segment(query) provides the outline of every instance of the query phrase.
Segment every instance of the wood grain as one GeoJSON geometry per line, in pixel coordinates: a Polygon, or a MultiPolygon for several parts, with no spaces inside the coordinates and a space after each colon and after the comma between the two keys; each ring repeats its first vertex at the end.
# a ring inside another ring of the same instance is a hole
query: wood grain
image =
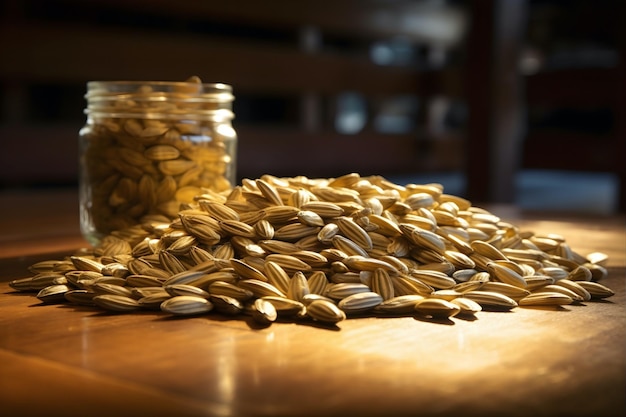
{"type": "MultiPolygon", "coordinates": [[[[51,210],[46,229],[39,229],[47,244],[27,246],[38,241],[37,230],[24,230],[21,239],[15,228],[11,239],[18,239],[19,255],[0,258],[0,399],[3,415],[123,416],[138,415],[224,416],[459,415],[469,416],[588,415],[616,416],[625,414],[626,360],[624,350],[626,335],[626,237],[623,218],[543,218],[540,214],[500,208],[498,212],[520,226],[547,233],[560,233],[581,253],[594,250],[606,251],[611,257],[610,275],[605,283],[617,292],[610,300],[560,308],[518,308],[508,313],[481,312],[474,321],[457,318],[441,322],[410,318],[353,318],[332,329],[306,323],[280,322],[263,329],[242,318],[230,319],[213,314],[197,318],[173,319],[159,313],[111,314],[84,307],[42,304],[31,294],[14,293],[8,285],[8,280],[28,275],[25,267],[36,260],[72,253],[68,246],[80,240],[73,210],[51,210]]],[[[12,201],[28,199],[44,207],[74,204],[72,193],[47,193],[14,197],[12,201]]],[[[15,247],[5,239],[0,240],[0,252],[15,247]]],[[[7,212],[6,195],[0,194],[0,212],[7,212]]],[[[10,222],[4,214],[0,226],[8,228],[10,222]]]]}

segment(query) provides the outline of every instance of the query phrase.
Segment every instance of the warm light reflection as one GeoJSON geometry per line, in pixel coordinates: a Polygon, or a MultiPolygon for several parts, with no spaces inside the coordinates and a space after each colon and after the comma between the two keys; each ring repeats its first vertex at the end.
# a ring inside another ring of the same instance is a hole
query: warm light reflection
{"type": "Polygon", "coordinates": [[[82,318],[80,321],[80,328],[79,330],[81,334],[81,353],[80,351],[81,364],[83,368],[90,368],[89,359],[89,352],[91,352],[90,345],[90,337],[91,333],[90,330],[90,326],[88,322],[89,318],[82,318]]]}
{"type": "Polygon", "coordinates": [[[219,358],[217,361],[215,372],[216,372],[215,378],[216,382],[217,398],[220,399],[224,415],[233,415],[233,405],[236,399],[237,379],[237,360],[235,354],[235,342],[234,338],[225,338],[220,345],[219,358]]]}

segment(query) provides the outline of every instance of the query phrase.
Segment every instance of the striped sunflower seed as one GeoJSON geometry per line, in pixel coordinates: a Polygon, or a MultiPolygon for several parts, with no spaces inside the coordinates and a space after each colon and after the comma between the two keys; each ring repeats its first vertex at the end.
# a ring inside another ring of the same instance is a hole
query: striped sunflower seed
{"type": "Polygon", "coordinates": [[[277,239],[292,242],[298,241],[298,240],[308,236],[317,235],[321,229],[319,226],[310,226],[305,224],[299,223],[291,223],[280,227],[274,231],[274,238],[277,239]]]}
{"type": "Polygon", "coordinates": [[[335,203],[322,201],[311,201],[299,207],[302,210],[313,211],[323,218],[336,218],[342,216],[344,212],[343,208],[335,203]]]}
{"type": "Polygon", "coordinates": [[[132,297],[132,293],[130,289],[119,285],[109,284],[108,283],[96,282],[91,286],[91,290],[95,292],[99,295],[104,294],[111,294],[120,295],[128,297],[132,297]]]}
{"type": "Polygon", "coordinates": [[[416,294],[406,294],[404,295],[396,296],[385,300],[374,308],[375,312],[386,314],[392,314],[403,315],[415,313],[415,306],[417,302],[424,299],[424,296],[416,294]]]}
{"type": "Polygon", "coordinates": [[[425,298],[416,302],[414,308],[417,313],[435,318],[448,318],[456,315],[461,311],[460,306],[445,300],[436,298],[425,298]]]}
{"type": "Polygon", "coordinates": [[[373,248],[373,244],[371,238],[367,232],[360,226],[349,217],[340,217],[335,220],[340,232],[347,238],[358,245],[365,250],[369,250],[373,248]]]}
{"type": "Polygon", "coordinates": [[[50,304],[55,303],[66,302],[65,294],[72,289],[66,285],[62,284],[48,286],[40,290],[37,294],[37,298],[44,303],[50,304]]]}
{"type": "Polygon", "coordinates": [[[268,240],[259,240],[258,244],[266,251],[271,253],[284,254],[290,254],[301,250],[295,243],[282,241],[280,240],[266,239],[268,240]]]}
{"type": "Polygon", "coordinates": [[[324,219],[316,213],[312,211],[308,210],[302,210],[297,213],[297,217],[300,222],[306,226],[321,227],[325,226],[324,219]]]}
{"type": "Polygon", "coordinates": [[[224,204],[214,201],[206,200],[201,200],[197,203],[201,208],[210,214],[211,216],[220,221],[240,221],[240,217],[237,211],[229,207],[224,204]]]}
{"type": "Polygon", "coordinates": [[[530,291],[527,289],[518,287],[514,285],[508,284],[504,282],[490,281],[482,284],[479,290],[486,291],[490,291],[497,292],[501,294],[505,295],[517,301],[529,295],[530,291]]]}
{"type": "Polygon", "coordinates": [[[591,294],[582,286],[578,282],[567,279],[562,279],[554,282],[554,285],[561,286],[568,289],[572,291],[582,298],[582,301],[589,301],[591,298],[591,294]]]}
{"type": "Polygon", "coordinates": [[[314,320],[325,323],[334,324],[338,323],[346,319],[346,313],[337,306],[337,305],[330,301],[322,299],[316,299],[309,303],[306,308],[306,314],[314,320]]]}
{"type": "Polygon", "coordinates": [[[248,301],[254,297],[254,293],[248,289],[242,288],[232,283],[221,281],[216,281],[211,283],[208,289],[209,294],[214,295],[218,295],[225,296],[236,299],[241,302],[248,301]]]}
{"type": "Polygon", "coordinates": [[[409,274],[413,277],[433,288],[438,289],[451,289],[456,285],[456,281],[442,272],[435,271],[429,270],[412,270],[409,274]]]}
{"type": "Polygon", "coordinates": [[[371,291],[367,285],[360,283],[338,283],[330,286],[327,286],[327,290],[325,294],[321,294],[335,300],[340,300],[352,295],[371,291]]]}
{"type": "Polygon", "coordinates": [[[526,289],[531,292],[536,290],[546,285],[555,283],[555,280],[553,278],[546,275],[532,275],[530,276],[525,276],[524,279],[526,281],[527,285],[526,289]]]}
{"type": "Polygon", "coordinates": [[[465,292],[463,296],[479,304],[483,309],[506,310],[510,310],[518,306],[518,303],[514,300],[506,295],[491,291],[475,290],[477,291],[471,291],[465,292]]]}
{"type": "Polygon", "coordinates": [[[394,286],[394,295],[398,296],[403,295],[416,295],[429,296],[434,290],[434,288],[418,279],[411,276],[405,275],[400,275],[402,276],[392,277],[392,282],[394,286]]]}
{"type": "Polygon", "coordinates": [[[337,249],[349,255],[356,255],[364,257],[370,257],[366,250],[355,242],[344,236],[338,234],[334,236],[331,240],[332,245],[337,249]]]}
{"type": "Polygon", "coordinates": [[[348,296],[342,299],[338,302],[338,307],[347,314],[353,314],[362,313],[372,309],[384,301],[383,300],[382,296],[372,291],[368,291],[366,292],[356,293],[348,296]]]}
{"type": "Polygon", "coordinates": [[[236,315],[240,313],[245,309],[241,301],[235,298],[224,295],[215,294],[211,294],[209,300],[214,306],[214,310],[220,313],[228,315],[236,315]]]}
{"type": "Polygon", "coordinates": [[[71,256],[70,258],[75,268],[84,271],[89,271],[100,272],[104,266],[103,264],[94,260],[85,257],[75,256],[71,256]]]}
{"type": "Polygon", "coordinates": [[[466,282],[461,282],[455,285],[452,289],[460,293],[465,293],[469,291],[473,291],[481,289],[481,288],[484,284],[484,282],[478,281],[464,281],[466,282]]]}
{"type": "Polygon", "coordinates": [[[161,303],[160,308],[163,311],[171,314],[185,316],[203,314],[209,312],[213,309],[213,304],[205,298],[194,296],[183,295],[170,298],[161,303]]]}
{"type": "Polygon", "coordinates": [[[259,298],[254,301],[251,312],[253,318],[257,323],[265,326],[275,322],[278,316],[276,309],[272,303],[262,298],[259,298]]]}
{"type": "Polygon", "coordinates": [[[261,281],[253,279],[245,279],[238,282],[237,285],[242,288],[251,292],[257,297],[269,296],[286,297],[286,294],[281,291],[277,288],[268,282],[261,281]]]}
{"type": "Polygon", "coordinates": [[[350,270],[357,271],[374,271],[378,269],[383,269],[389,274],[395,275],[399,275],[401,272],[388,262],[378,259],[368,257],[364,257],[359,255],[352,255],[354,256],[349,256],[342,261],[350,270]]]}
{"type": "MultiPolygon", "coordinates": [[[[544,287],[535,292],[537,293],[554,292],[563,294],[571,298],[573,303],[579,303],[586,300],[582,296],[566,287],[556,284],[551,284],[544,287]]],[[[589,298],[585,301],[588,301],[591,298],[589,294],[589,298]]]]}
{"type": "Polygon", "coordinates": [[[394,297],[394,288],[392,280],[390,277],[388,272],[385,269],[379,268],[374,270],[371,278],[370,287],[373,292],[378,293],[382,297],[383,301],[389,300],[394,297]]]}
{"type": "Polygon", "coordinates": [[[127,286],[132,287],[151,287],[158,286],[162,285],[165,280],[157,277],[146,275],[137,274],[133,274],[126,277],[126,282],[127,286]]]}
{"type": "Polygon", "coordinates": [[[142,287],[132,288],[131,293],[132,291],[132,298],[139,300],[140,299],[150,295],[158,294],[166,296],[169,294],[163,287],[159,286],[153,287],[142,287]]]}
{"type": "Polygon", "coordinates": [[[289,299],[301,302],[306,295],[310,293],[307,279],[301,271],[296,271],[293,275],[289,283],[288,291],[287,292],[287,296],[289,299]]]}
{"type": "Polygon", "coordinates": [[[328,281],[326,274],[322,271],[314,271],[308,278],[308,282],[309,290],[311,294],[316,294],[320,295],[325,294],[328,281]]]}
{"type": "Polygon", "coordinates": [[[261,193],[269,202],[275,206],[280,206],[284,204],[277,189],[272,185],[268,182],[261,179],[256,179],[256,185],[261,193]]]}
{"type": "Polygon", "coordinates": [[[610,297],[614,295],[614,291],[600,283],[592,281],[577,281],[577,283],[587,291],[591,295],[591,299],[602,299],[610,297]]]}
{"type": "Polygon", "coordinates": [[[305,305],[301,302],[293,299],[281,297],[271,296],[263,296],[262,299],[271,303],[275,308],[278,316],[285,317],[303,316],[306,312],[305,305]]]}
{"type": "Polygon", "coordinates": [[[592,281],[593,275],[590,269],[582,265],[580,265],[571,270],[568,274],[568,279],[572,281],[592,281]]]}
{"type": "Polygon", "coordinates": [[[246,223],[236,220],[221,220],[219,223],[221,229],[230,235],[235,236],[240,236],[246,238],[253,239],[257,237],[254,227],[246,223]]]}
{"type": "Polygon", "coordinates": [[[141,298],[137,300],[141,307],[146,309],[157,310],[161,310],[161,304],[165,301],[171,298],[171,295],[166,292],[148,294],[141,298]]]}
{"type": "Polygon", "coordinates": [[[99,307],[112,312],[118,312],[122,313],[135,311],[140,309],[141,307],[138,301],[133,298],[121,295],[109,294],[103,294],[101,295],[97,295],[92,298],[93,302],[99,307]]]}
{"type": "Polygon", "coordinates": [[[430,298],[442,299],[447,301],[451,301],[463,295],[464,294],[453,289],[445,289],[443,290],[437,290],[430,294],[430,298]]]}
{"type": "Polygon", "coordinates": [[[488,269],[491,274],[500,281],[523,289],[527,287],[527,284],[524,278],[517,272],[507,267],[500,264],[494,262],[490,262],[487,266],[488,269]]]}
{"type": "Polygon", "coordinates": [[[468,298],[461,297],[450,301],[455,304],[460,308],[458,315],[474,315],[482,310],[482,307],[476,302],[468,298]]]}
{"type": "Polygon", "coordinates": [[[273,239],[275,231],[274,226],[268,221],[264,219],[261,219],[254,223],[253,227],[256,234],[260,239],[268,240],[273,239]]]}
{"type": "Polygon", "coordinates": [[[183,270],[183,271],[175,274],[171,276],[162,282],[162,286],[166,286],[180,284],[186,284],[190,285],[198,280],[203,277],[207,275],[204,271],[183,270]]]}
{"type": "Polygon", "coordinates": [[[274,262],[282,267],[288,274],[292,274],[298,271],[309,271],[313,269],[310,265],[294,256],[285,254],[271,254],[266,256],[265,261],[268,262],[274,262]]]}
{"type": "Polygon", "coordinates": [[[208,299],[210,295],[208,292],[198,287],[185,284],[175,284],[173,285],[169,285],[164,287],[167,293],[174,297],[174,296],[187,295],[200,297],[208,299]]]}
{"type": "Polygon", "coordinates": [[[532,293],[519,301],[519,306],[552,306],[567,305],[573,302],[572,298],[560,292],[548,291],[537,291],[539,292],[532,293]]]}
{"type": "Polygon", "coordinates": [[[93,298],[97,295],[92,291],[76,289],[77,290],[70,290],[64,294],[65,299],[70,302],[77,305],[90,306],[94,306],[93,298]]]}
{"type": "Polygon", "coordinates": [[[301,211],[301,208],[290,206],[284,206],[271,206],[267,207],[262,210],[263,218],[269,222],[274,225],[279,224],[285,223],[291,220],[296,218],[298,212],[301,211]]]}
{"type": "Polygon", "coordinates": [[[239,274],[243,279],[252,279],[262,281],[268,281],[268,278],[259,270],[240,259],[233,258],[230,259],[230,263],[235,272],[239,274]]]}

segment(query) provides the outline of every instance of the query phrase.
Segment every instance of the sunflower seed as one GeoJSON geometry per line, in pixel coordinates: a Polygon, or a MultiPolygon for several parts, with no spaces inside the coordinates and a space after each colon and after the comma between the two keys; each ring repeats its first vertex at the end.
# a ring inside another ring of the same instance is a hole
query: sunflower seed
{"type": "Polygon", "coordinates": [[[310,301],[306,308],[306,314],[314,320],[326,323],[335,324],[346,319],[346,313],[331,301],[320,299],[310,301]]]}
{"type": "Polygon", "coordinates": [[[137,300],[141,307],[148,309],[157,310],[161,310],[161,304],[172,297],[169,293],[165,292],[165,293],[162,292],[158,293],[154,293],[145,295],[145,296],[137,300]]]}
{"type": "Polygon", "coordinates": [[[455,304],[460,307],[459,315],[473,315],[481,311],[482,307],[476,302],[468,298],[460,297],[450,301],[451,303],[455,304]]]}
{"type": "Polygon", "coordinates": [[[560,286],[572,291],[582,298],[582,301],[589,301],[591,298],[591,294],[582,286],[578,282],[567,279],[562,279],[554,282],[555,285],[560,286]]]}
{"type": "Polygon", "coordinates": [[[347,238],[358,245],[366,251],[372,249],[373,246],[372,241],[368,233],[360,226],[350,218],[346,217],[340,217],[335,220],[340,232],[347,238]]]}
{"type": "Polygon", "coordinates": [[[298,271],[309,271],[313,269],[310,265],[294,256],[290,255],[282,254],[271,254],[266,256],[265,261],[268,262],[274,262],[279,265],[288,273],[294,273],[298,271]]]}
{"type": "Polygon", "coordinates": [[[212,295],[216,295],[227,296],[236,299],[241,302],[247,301],[254,297],[254,293],[248,289],[242,288],[232,283],[221,281],[214,281],[208,288],[208,292],[212,295]]]}
{"type": "Polygon", "coordinates": [[[570,297],[560,292],[548,291],[540,291],[531,294],[524,298],[519,301],[519,306],[554,306],[571,304],[574,301],[570,297]]]}
{"type": "Polygon", "coordinates": [[[394,288],[393,283],[388,273],[385,269],[379,268],[374,270],[371,279],[370,287],[373,292],[378,293],[382,297],[383,301],[388,300],[394,297],[394,288]]]}
{"type": "Polygon", "coordinates": [[[460,306],[445,300],[436,298],[427,298],[416,301],[414,308],[417,313],[428,316],[431,316],[435,318],[445,318],[452,317],[458,314],[461,310],[460,306]]]}
{"type": "Polygon", "coordinates": [[[271,303],[275,308],[278,315],[279,316],[291,317],[296,316],[303,316],[306,311],[305,305],[301,302],[293,299],[281,297],[271,296],[263,296],[262,299],[267,301],[271,303]]]}
{"type": "Polygon", "coordinates": [[[383,299],[380,295],[374,292],[369,291],[365,292],[357,293],[348,296],[342,299],[338,303],[338,307],[347,314],[361,313],[372,309],[381,303],[382,303],[383,299]]]}
{"type": "Polygon", "coordinates": [[[164,287],[167,293],[171,295],[172,297],[176,296],[185,295],[190,295],[204,298],[208,299],[210,295],[208,292],[198,287],[185,284],[175,284],[173,285],[168,285],[164,287]]]}
{"type": "Polygon", "coordinates": [[[602,299],[610,297],[615,294],[611,289],[599,283],[591,281],[578,281],[577,283],[587,291],[591,295],[591,299],[602,299]]]}
{"type": "Polygon", "coordinates": [[[161,310],[170,314],[187,316],[190,315],[195,315],[207,313],[213,309],[213,304],[205,298],[194,296],[182,295],[170,298],[162,302],[160,306],[161,310]]]}
{"type": "Polygon", "coordinates": [[[211,294],[209,300],[214,305],[214,310],[220,313],[231,315],[236,315],[240,313],[245,309],[241,301],[235,298],[224,295],[215,294],[211,294]]]}
{"type": "Polygon", "coordinates": [[[96,295],[96,293],[86,290],[70,290],[64,294],[65,299],[70,302],[74,304],[88,306],[92,306],[96,304],[92,300],[96,295]]]}
{"type": "MultiPolygon", "coordinates": [[[[540,293],[551,292],[560,293],[567,296],[572,299],[574,303],[585,301],[584,297],[566,287],[556,284],[551,284],[543,287],[536,291],[535,293],[540,293]]],[[[591,297],[589,294],[589,298],[586,301],[588,301],[591,297]]]]}
{"type": "Polygon", "coordinates": [[[141,306],[138,301],[133,298],[121,295],[109,294],[95,295],[92,300],[97,306],[106,310],[114,312],[130,312],[138,310],[142,307],[141,306]]]}
{"type": "Polygon", "coordinates": [[[253,293],[255,297],[271,296],[286,297],[286,294],[281,291],[277,288],[268,282],[261,281],[253,279],[244,279],[237,283],[238,286],[253,293]]]}
{"type": "Polygon", "coordinates": [[[128,297],[132,296],[131,290],[125,287],[119,285],[107,284],[109,283],[96,282],[91,286],[91,290],[95,292],[99,295],[106,294],[111,294],[120,295],[128,297]]]}
{"type": "Polygon", "coordinates": [[[490,291],[499,293],[507,296],[517,301],[529,295],[530,291],[524,288],[521,288],[517,286],[502,282],[489,281],[482,284],[480,288],[481,291],[490,291]]]}
{"type": "Polygon", "coordinates": [[[37,298],[41,301],[45,303],[57,303],[66,301],[65,294],[71,290],[67,285],[61,284],[56,285],[51,285],[44,288],[40,290],[37,294],[37,298]]]}
{"type": "Polygon", "coordinates": [[[258,323],[262,325],[268,325],[277,320],[278,314],[274,305],[270,302],[261,298],[257,298],[253,304],[253,307],[251,312],[254,320],[258,323]]]}
{"type": "Polygon", "coordinates": [[[230,263],[236,273],[240,275],[242,279],[252,279],[262,281],[268,281],[268,278],[260,271],[256,268],[252,266],[240,259],[233,258],[230,259],[230,263]]]}
{"type": "Polygon", "coordinates": [[[496,278],[502,282],[521,288],[526,288],[527,284],[524,278],[517,272],[507,267],[500,264],[493,262],[487,264],[488,271],[496,278]]]}
{"type": "Polygon", "coordinates": [[[415,306],[417,302],[424,299],[424,296],[416,294],[406,294],[387,299],[372,309],[376,312],[386,314],[396,314],[398,315],[415,314],[415,306]]]}
{"type": "Polygon", "coordinates": [[[514,300],[506,295],[491,291],[486,291],[477,290],[465,292],[463,296],[479,304],[482,308],[486,309],[509,310],[518,306],[518,303],[514,300]]]}

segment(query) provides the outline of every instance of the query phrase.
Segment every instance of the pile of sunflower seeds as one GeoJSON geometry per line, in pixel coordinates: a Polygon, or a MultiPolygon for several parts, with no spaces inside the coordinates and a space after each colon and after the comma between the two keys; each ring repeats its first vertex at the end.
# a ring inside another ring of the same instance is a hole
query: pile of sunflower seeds
{"type": "Polygon", "coordinates": [[[560,234],[538,234],[523,230],[460,197],[445,193],[439,183],[398,185],[380,176],[363,177],[353,172],[337,178],[315,179],[302,176],[287,178],[265,175],[257,179],[244,179],[241,184],[221,193],[204,189],[191,203],[183,204],[174,220],[158,215],[144,216],[140,224],[112,233],[93,248],[86,248],[64,259],[39,262],[29,267],[34,276],[11,281],[14,290],[34,292],[43,303],[68,302],[121,313],[155,309],[171,315],[194,316],[205,314],[247,315],[265,326],[277,320],[293,321],[310,320],[332,325],[355,315],[398,316],[421,316],[443,319],[490,310],[510,310],[518,307],[575,305],[612,296],[614,291],[599,282],[607,276],[607,256],[597,252],[584,255],[575,252],[560,234]]]}

